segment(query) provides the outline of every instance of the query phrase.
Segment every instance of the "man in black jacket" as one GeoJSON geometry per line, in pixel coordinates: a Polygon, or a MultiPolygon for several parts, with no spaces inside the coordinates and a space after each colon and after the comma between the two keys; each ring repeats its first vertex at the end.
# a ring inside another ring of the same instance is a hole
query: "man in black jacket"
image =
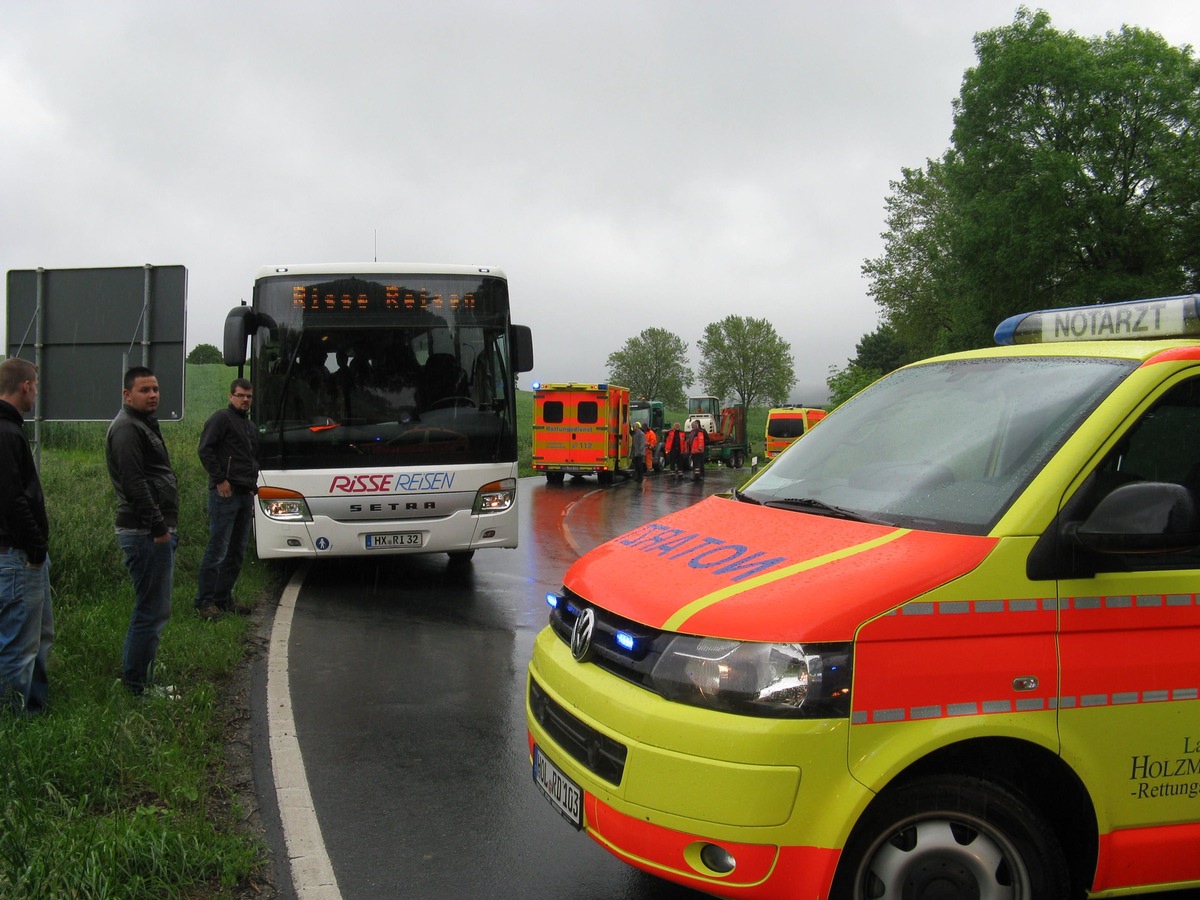
{"type": "Polygon", "coordinates": [[[215,412],[206,422],[198,445],[198,456],[208,475],[208,509],[210,536],[198,573],[197,595],[194,602],[197,615],[207,619],[218,618],[223,612],[250,613],[250,607],[235,602],[232,592],[243,562],[254,515],[253,508],[258,476],[258,432],[247,417],[254,397],[251,381],[240,378],[231,382],[228,407],[215,412]]]}
{"type": "MultiPolygon", "coordinates": [[[[138,696],[144,693],[154,680],[154,665],[161,636],[171,612],[171,597],[179,508],[178,483],[155,415],[160,399],[158,380],[149,368],[138,366],[126,371],[123,383],[123,406],[110,425],[106,438],[106,463],[117,497],[116,531],[134,587],[135,603],[123,648],[122,677],[127,687],[138,696]]],[[[158,687],[157,692],[174,695],[173,687],[158,687]]]]}
{"type": "Polygon", "coordinates": [[[48,521],[39,477],[23,426],[23,415],[34,410],[38,388],[37,368],[26,359],[12,358],[0,363],[0,709],[29,714],[44,712],[48,699],[47,658],[55,635],[49,582],[48,521]]]}

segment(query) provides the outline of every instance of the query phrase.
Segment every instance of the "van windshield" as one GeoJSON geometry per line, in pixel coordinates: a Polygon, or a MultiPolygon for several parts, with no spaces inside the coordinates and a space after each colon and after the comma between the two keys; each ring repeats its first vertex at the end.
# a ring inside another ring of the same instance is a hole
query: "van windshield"
{"type": "Polygon", "coordinates": [[[828,511],[906,527],[971,534],[987,534],[1022,490],[1088,414],[1136,365],[1130,361],[1084,358],[1005,358],[940,361],[898,370],[849,401],[789,449],[739,495],[749,500],[817,512],[828,511]]]}

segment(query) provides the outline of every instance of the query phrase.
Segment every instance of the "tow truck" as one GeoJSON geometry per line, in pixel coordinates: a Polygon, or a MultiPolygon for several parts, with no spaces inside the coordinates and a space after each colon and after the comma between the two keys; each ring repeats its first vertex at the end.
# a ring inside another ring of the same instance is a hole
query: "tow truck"
{"type": "Polygon", "coordinates": [[[651,466],[654,472],[659,472],[663,469],[664,453],[664,438],[666,433],[665,406],[662,401],[644,399],[630,400],[630,423],[641,422],[644,431],[653,431],[657,440],[652,452],[651,466]]]}
{"type": "Polygon", "coordinates": [[[722,408],[717,397],[694,397],[688,399],[688,415],[683,426],[685,433],[691,431],[693,422],[699,421],[701,428],[708,434],[707,463],[714,462],[735,468],[742,468],[751,453],[746,426],[746,409],[741,403],[722,408]]]}

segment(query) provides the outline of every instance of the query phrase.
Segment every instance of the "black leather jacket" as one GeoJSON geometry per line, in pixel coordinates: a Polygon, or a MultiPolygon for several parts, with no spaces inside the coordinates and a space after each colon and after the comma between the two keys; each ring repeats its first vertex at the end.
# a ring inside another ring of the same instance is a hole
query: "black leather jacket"
{"type": "Polygon", "coordinates": [[[125,405],[113,420],[108,430],[106,440],[106,456],[109,472],[118,500],[116,523],[118,528],[147,529],[152,537],[159,537],[178,525],[179,501],[177,481],[157,420],[125,405]]]}
{"type": "Polygon", "coordinates": [[[31,563],[40,564],[46,559],[48,543],[48,521],[42,489],[29,444],[23,429],[23,418],[17,408],[5,401],[0,400],[0,545],[15,547],[25,551],[31,563]]]}
{"type": "Polygon", "coordinates": [[[211,490],[222,481],[228,480],[235,490],[244,493],[255,493],[259,471],[258,460],[258,431],[244,413],[231,405],[217,411],[206,421],[198,445],[198,456],[208,475],[208,486],[211,490]]]}

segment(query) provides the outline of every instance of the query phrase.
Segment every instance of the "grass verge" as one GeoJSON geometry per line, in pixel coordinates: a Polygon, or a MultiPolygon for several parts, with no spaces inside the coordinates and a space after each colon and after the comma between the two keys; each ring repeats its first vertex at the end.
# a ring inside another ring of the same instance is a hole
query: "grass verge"
{"type": "MultiPolygon", "coordinates": [[[[51,577],[57,634],[50,661],[51,712],[30,721],[0,714],[0,897],[156,898],[242,897],[255,895],[254,880],[266,872],[266,849],[259,837],[241,825],[245,817],[225,768],[224,736],[230,712],[222,698],[225,684],[247,652],[252,622],[231,616],[213,624],[191,614],[197,570],[207,537],[206,480],[194,450],[205,417],[225,403],[231,371],[222,366],[188,366],[188,420],[162,426],[181,485],[180,541],[173,591],[173,614],[159,651],[159,681],[178,685],[182,699],[135,699],[120,685],[120,654],[134,596],[113,531],[115,500],[103,460],[104,423],[45,423],[40,469],[51,523],[51,577]]],[[[268,594],[280,571],[255,559],[251,550],[237,589],[243,602],[268,594]]]]}

